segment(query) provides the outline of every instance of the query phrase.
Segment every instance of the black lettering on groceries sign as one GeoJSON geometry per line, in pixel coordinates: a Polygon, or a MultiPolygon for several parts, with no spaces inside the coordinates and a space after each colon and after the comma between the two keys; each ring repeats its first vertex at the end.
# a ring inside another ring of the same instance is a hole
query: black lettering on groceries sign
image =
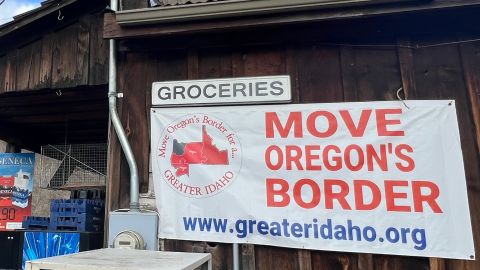
{"type": "Polygon", "coordinates": [[[205,105],[243,103],[289,103],[291,100],[290,76],[285,75],[279,76],[257,77],[249,77],[222,79],[212,79],[206,80],[184,81],[154,82],[152,85],[152,106],[175,106],[198,105],[205,105]]]}

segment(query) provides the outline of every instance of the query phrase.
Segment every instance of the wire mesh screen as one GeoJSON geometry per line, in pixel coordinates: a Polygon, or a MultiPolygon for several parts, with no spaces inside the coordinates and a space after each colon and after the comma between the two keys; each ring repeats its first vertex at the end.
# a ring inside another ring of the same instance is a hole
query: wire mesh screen
{"type": "Polygon", "coordinates": [[[105,186],[106,178],[107,156],[107,144],[72,144],[68,145],[47,145],[41,147],[41,156],[40,165],[41,169],[40,178],[41,188],[54,189],[76,189],[90,187],[101,187],[105,186]]]}

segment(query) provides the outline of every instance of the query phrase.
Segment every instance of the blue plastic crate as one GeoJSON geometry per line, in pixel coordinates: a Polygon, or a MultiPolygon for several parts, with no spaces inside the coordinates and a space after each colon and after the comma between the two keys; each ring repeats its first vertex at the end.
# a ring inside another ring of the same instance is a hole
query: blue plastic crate
{"type": "Polygon", "coordinates": [[[86,213],[77,214],[73,214],[51,213],[50,223],[48,227],[49,230],[58,231],[68,231],[91,232],[98,232],[103,231],[104,221],[102,216],[93,216],[86,213]]]}
{"type": "Polygon", "coordinates": [[[86,213],[92,215],[99,215],[104,216],[104,208],[105,206],[104,201],[99,200],[79,199],[58,199],[51,201],[51,213],[78,214],[86,213]]]}
{"type": "Polygon", "coordinates": [[[105,192],[104,190],[96,189],[93,189],[89,190],[73,190],[71,193],[70,199],[84,199],[101,200],[105,200],[105,192]]]}
{"type": "Polygon", "coordinates": [[[22,228],[24,229],[35,230],[40,229],[38,230],[47,229],[50,223],[50,218],[48,217],[27,216],[26,216],[23,220],[22,223],[22,228]]]}

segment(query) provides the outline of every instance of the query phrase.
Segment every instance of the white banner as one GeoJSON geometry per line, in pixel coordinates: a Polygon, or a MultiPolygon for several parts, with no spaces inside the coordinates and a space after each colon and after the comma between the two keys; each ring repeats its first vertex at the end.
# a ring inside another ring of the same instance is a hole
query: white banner
{"type": "Polygon", "coordinates": [[[280,105],[196,108],[152,109],[152,166],[160,218],[159,230],[162,238],[235,243],[248,243],[310,249],[465,259],[474,259],[474,250],[461,148],[454,101],[408,101],[409,109],[400,102],[381,102],[280,105]]]}

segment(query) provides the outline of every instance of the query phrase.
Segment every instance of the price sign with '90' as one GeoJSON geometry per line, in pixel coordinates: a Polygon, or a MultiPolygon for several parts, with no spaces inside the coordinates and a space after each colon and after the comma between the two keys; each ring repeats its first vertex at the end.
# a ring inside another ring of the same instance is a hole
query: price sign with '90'
{"type": "Polygon", "coordinates": [[[18,229],[22,227],[22,221],[25,216],[31,215],[31,203],[33,184],[35,153],[0,153],[0,231],[18,229]]]}

